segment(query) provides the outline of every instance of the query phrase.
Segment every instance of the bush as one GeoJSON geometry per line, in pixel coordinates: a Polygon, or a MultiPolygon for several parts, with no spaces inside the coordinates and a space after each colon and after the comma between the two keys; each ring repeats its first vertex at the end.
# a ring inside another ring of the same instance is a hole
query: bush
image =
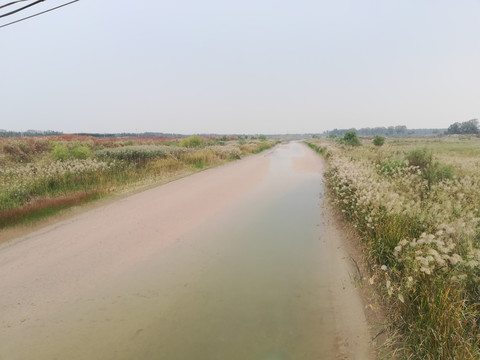
{"type": "Polygon", "coordinates": [[[403,161],[389,160],[385,160],[379,163],[378,172],[381,174],[388,175],[392,175],[401,169],[403,169],[407,167],[406,163],[403,161]]]}
{"type": "Polygon", "coordinates": [[[362,144],[357,136],[355,131],[348,131],[344,136],[342,140],[341,141],[343,144],[351,146],[359,146],[362,144]]]}
{"type": "Polygon", "coordinates": [[[27,139],[11,140],[4,143],[1,148],[0,152],[5,154],[11,161],[18,162],[30,162],[34,160],[34,158],[39,156],[46,152],[50,151],[51,147],[49,141],[44,139],[37,139],[29,138],[27,139]]]}
{"type": "Polygon", "coordinates": [[[422,171],[426,170],[426,169],[432,165],[433,161],[433,157],[432,152],[429,151],[425,148],[421,149],[416,149],[409,152],[406,156],[406,160],[408,160],[410,166],[416,166],[422,171]]]}
{"type": "Polygon", "coordinates": [[[53,142],[52,145],[51,157],[56,161],[64,161],[74,159],[84,160],[91,157],[91,152],[90,148],[87,144],[75,143],[69,146],[65,145],[67,144],[53,142]]]}
{"type": "Polygon", "coordinates": [[[82,160],[87,159],[91,157],[91,152],[89,146],[85,144],[74,144],[69,150],[72,159],[80,159],[82,160]]]}
{"type": "Polygon", "coordinates": [[[451,165],[443,164],[439,162],[433,162],[433,153],[425,148],[423,149],[417,149],[413,150],[406,155],[406,158],[411,166],[417,166],[420,170],[424,179],[428,181],[428,187],[443,180],[452,180],[454,175],[454,167],[451,165]]]}
{"type": "Polygon", "coordinates": [[[442,164],[438,162],[436,162],[423,173],[424,178],[427,180],[429,185],[439,182],[443,180],[452,180],[454,175],[454,166],[446,164],[442,164]]]}
{"type": "Polygon", "coordinates": [[[107,148],[98,151],[94,154],[99,158],[104,160],[109,159],[122,160],[134,163],[138,165],[144,165],[150,160],[164,158],[171,156],[179,155],[184,152],[188,152],[188,149],[177,148],[165,146],[145,145],[139,145],[135,146],[131,146],[120,148],[107,148]]]}
{"type": "Polygon", "coordinates": [[[51,154],[53,160],[58,161],[63,161],[67,160],[71,157],[70,156],[68,148],[65,144],[56,143],[52,143],[52,147],[53,147],[51,154]]]}
{"type": "Polygon", "coordinates": [[[374,140],[373,138],[373,143],[374,145],[379,147],[383,145],[385,142],[385,137],[380,135],[375,135],[374,140]]]}
{"type": "Polygon", "coordinates": [[[205,144],[204,140],[201,138],[197,136],[189,136],[191,137],[183,138],[180,142],[180,146],[190,148],[196,148],[203,147],[205,144]]]}

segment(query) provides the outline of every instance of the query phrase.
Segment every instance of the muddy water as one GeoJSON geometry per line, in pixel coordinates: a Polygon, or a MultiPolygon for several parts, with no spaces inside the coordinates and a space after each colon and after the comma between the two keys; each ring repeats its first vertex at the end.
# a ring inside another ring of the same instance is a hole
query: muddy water
{"type": "Polygon", "coordinates": [[[293,143],[270,152],[269,173],[259,184],[239,200],[234,201],[192,231],[181,235],[168,247],[153,253],[145,260],[119,273],[107,283],[78,296],[77,300],[60,306],[57,313],[53,313],[23,330],[30,337],[23,342],[28,346],[21,347],[21,341],[12,346],[0,345],[0,359],[111,359],[286,360],[366,358],[366,352],[353,355],[342,353],[342,341],[352,342],[358,335],[339,329],[338,296],[344,296],[345,283],[338,283],[338,276],[332,273],[332,256],[339,262],[342,255],[333,251],[327,240],[322,218],[322,164],[304,145],[293,143]]]}

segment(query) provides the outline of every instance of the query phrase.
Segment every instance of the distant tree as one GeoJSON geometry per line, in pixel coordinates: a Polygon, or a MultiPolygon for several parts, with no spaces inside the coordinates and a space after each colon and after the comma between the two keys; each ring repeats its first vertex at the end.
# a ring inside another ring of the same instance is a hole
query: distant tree
{"type": "Polygon", "coordinates": [[[352,146],[360,146],[361,144],[361,143],[355,131],[348,131],[344,136],[342,140],[342,143],[352,146]]]}
{"type": "Polygon", "coordinates": [[[446,132],[448,134],[460,134],[460,123],[458,122],[453,123],[455,124],[450,125],[446,132]]]}
{"type": "Polygon", "coordinates": [[[395,126],[395,130],[396,134],[405,134],[407,131],[407,127],[404,125],[398,125],[400,126],[395,126]]]}
{"type": "Polygon", "coordinates": [[[478,134],[479,132],[478,125],[478,121],[477,119],[474,119],[461,123],[461,130],[463,134],[478,134]]]}
{"type": "Polygon", "coordinates": [[[383,145],[385,141],[385,137],[384,137],[380,135],[375,135],[374,140],[373,138],[373,143],[374,145],[379,147],[383,145]]]}
{"type": "Polygon", "coordinates": [[[446,132],[448,134],[478,134],[479,132],[478,125],[478,121],[477,119],[473,119],[462,123],[456,122],[449,126],[449,127],[446,132]]]}

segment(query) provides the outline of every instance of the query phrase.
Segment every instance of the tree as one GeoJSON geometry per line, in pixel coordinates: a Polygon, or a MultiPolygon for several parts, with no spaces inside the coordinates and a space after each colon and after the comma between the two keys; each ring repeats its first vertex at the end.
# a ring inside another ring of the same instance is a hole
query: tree
{"type": "Polygon", "coordinates": [[[461,133],[466,134],[478,134],[479,132],[478,125],[478,121],[477,119],[473,119],[462,123],[460,126],[461,133]]]}
{"type": "Polygon", "coordinates": [[[407,131],[407,127],[404,125],[397,125],[399,126],[395,126],[395,130],[396,134],[405,134],[407,131]]]}
{"type": "Polygon", "coordinates": [[[478,121],[477,119],[473,119],[468,121],[460,123],[458,122],[453,123],[455,124],[450,125],[446,132],[448,134],[478,134],[479,132],[478,125],[478,121]]]}

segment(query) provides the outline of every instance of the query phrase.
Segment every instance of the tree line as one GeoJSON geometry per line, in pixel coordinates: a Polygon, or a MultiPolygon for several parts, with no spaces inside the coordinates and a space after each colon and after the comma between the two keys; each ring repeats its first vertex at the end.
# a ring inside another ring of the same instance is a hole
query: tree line
{"type": "Polygon", "coordinates": [[[335,129],[323,132],[322,135],[325,136],[335,136],[342,137],[349,132],[354,131],[357,135],[362,136],[373,136],[377,135],[392,136],[422,135],[427,135],[442,134],[446,129],[409,129],[404,125],[396,125],[398,126],[380,127],[375,127],[371,128],[369,127],[357,129],[356,128],[342,129],[335,129]]]}
{"type": "Polygon", "coordinates": [[[468,121],[462,122],[456,122],[449,126],[449,127],[445,133],[448,134],[479,134],[480,132],[478,126],[478,121],[477,119],[473,119],[468,121]]]}

